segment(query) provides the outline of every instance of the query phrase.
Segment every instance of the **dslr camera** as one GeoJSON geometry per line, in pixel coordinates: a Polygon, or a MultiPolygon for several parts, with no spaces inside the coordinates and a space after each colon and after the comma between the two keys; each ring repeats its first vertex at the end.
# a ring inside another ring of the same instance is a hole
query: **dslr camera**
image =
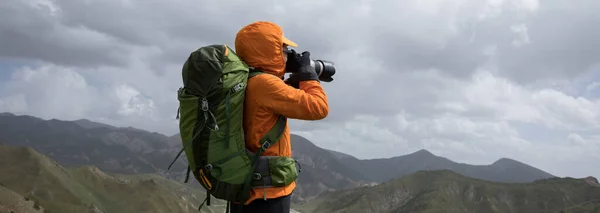
{"type": "MultiPolygon", "coordinates": [[[[320,59],[316,59],[316,60],[311,59],[310,64],[310,66],[314,68],[318,76],[320,81],[329,82],[333,81],[332,75],[333,76],[334,75],[336,71],[334,65],[334,63],[330,61],[320,59]]],[[[289,49],[285,49],[286,53],[288,54],[288,58],[295,58],[297,54],[297,56],[301,56],[301,53],[296,53],[296,52],[289,49]]]]}

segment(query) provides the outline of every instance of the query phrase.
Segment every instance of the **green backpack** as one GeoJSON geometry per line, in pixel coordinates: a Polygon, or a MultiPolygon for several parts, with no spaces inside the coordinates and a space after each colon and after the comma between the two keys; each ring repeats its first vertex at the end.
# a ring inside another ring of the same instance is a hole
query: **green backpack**
{"type": "Polygon", "coordinates": [[[190,171],[207,192],[206,200],[198,207],[199,211],[205,202],[210,205],[210,196],[227,201],[227,212],[231,202],[243,203],[249,199],[251,188],[260,188],[286,186],[296,180],[300,171],[296,169],[297,161],[291,158],[280,156],[261,156],[262,152],[278,141],[285,129],[287,118],[280,115],[278,121],[262,139],[262,148],[256,153],[249,152],[245,145],[245,138],[243,124],[243,117],[245,93],[248,79],[262,73],[246,65],[227,45],[210,45],[194,50],[184,64],[182,69],[183,85],[178,91],[179,107],[178,111],[179,127],[183,147],[171,164],[169,169],[184,150],[188,163],[188,168],[185,180],[187,184],[190,171]]]}

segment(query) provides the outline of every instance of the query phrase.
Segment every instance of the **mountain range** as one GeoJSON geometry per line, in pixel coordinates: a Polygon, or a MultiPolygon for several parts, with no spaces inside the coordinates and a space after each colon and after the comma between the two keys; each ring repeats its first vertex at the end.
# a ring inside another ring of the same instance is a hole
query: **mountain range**
{"type": "MultiPolygon", "coordinates": [[[[595,178],[576,179],[572,178],[553,178],[537,180],[531,183],[501,183],[466,177],[448,170],[420,171],[373,186],[365,186],[331,192],[325,192],[309,203],[294,203],[292,207],[302,212],[369,212],[373,213],[404,212],[553,212],[587,213],[600,211],[600,185],[595,178]]],[[[83,213],[132,212],[197,212],[196,207],[205,197],[204,191],[161,176],[150,174],[113,174],[104,172],[94,166],[84,166],[69,168],[62,167],[55,161],[31,148],[0,145],[0,154],[3,158],[0,165],[0,213],[20,213],[79,212],[83,213]]],[[[213,199],[211,206],[204,206],[200,212],[223,212],[225,205],[224,201],[213,199]]]]}
{"type": "Polygon", "coordinates": [[[133,128],[120,128],[87,120],[66,121],[54,119],[46,120],[26,115],[17,116],[9,113],[0,113],[0,142],[9,145],[30,147],[54,159],[62,165],[67,167],[87,165],[94,165],[106,171],[125,174],[148,173],[158,173],[173,178],[183,178],[187,165],[184,159],[180,158],[173,166],[170,172],[165,171],[179,150],[181,145],[175,143],[167,136],[133,128]]]}
{"type": "MultiPolygon", "coordinates": [[[[83,119],[72,121],[66,121],[54,119],[46,120],[31,116],[2,113],[0,117],[0,140],[7,145],[32,147],[42,153],[51,157],[61,164],[67,167],[89,165],[94,165],[103,170],[109,172],[128,174],[147,173],[157,173],[169,178],[180,180],[184,178],[186,167],[185,155],[181,156],[169,172],[165,171],[169,164],[181,147],[181,140],[178,134],[169,136],[128,127],[122,128],[83,119]]],[[[554,176],[538,169],[510,159],[501,159],[490,165],[482,166],[457,163],[445,158],[436,156],[424,149],[407,155],[389,158],[361,160],[346,154],[324,149],[298,135],[292,135],[293,154],[304,168],[298,183],[299,187],[293,197],[297,201],[309,200],[322,192],[359,186],[376,184],[422,170],[448,169],[470,177],[493,181],[508,182],[530,182],[535,180],[554,176]]]]}
{"type": "MultiPolygon", "coordinates": [[[[0,145],[29,147],[42,155],[46,155],[67,170],[91,165],[97,170],[112,174],[135,175],[151,175],[182,183],[186,167],[185,155],[181,156],[170,171],[165,171],[169,164],[181,148],[181,140],[179,135],[167,136],[130,127],[122,128],[83,119],[72,121],[67,121],[54,119],[46,120],[26,115],[16,115],[9,113],[0,113],[0,145]]],[[[319,147],[305,138],[292,134],[293,155],[303,167],[298,182],[298,186],[293,196],[294,203],[299,205],[314,204],[313,200],[320,195],[326,195],[333,191],[350,190],[372,187],[402,178],[407,178],[422,171],[449,171],[466,178],[504,184],[520,184],[531,183],[538,180],[556,177],[544,171],[514,160],[503,158],[489,165],[473,165],[458,163],[431,153],[426,150],[420,150],[410,154],[391,158],[369,159],[358,159],[353,156],[319,147]]],[[[203,191],[192,179],[191,183],[181,185],[203,191]]]]}
{"type": "Polygon", "coordinates": [[[376,182],[382,182],[417,172],[423,170],[450,170],[467,176],[486,180],[502,182],[530,182],[538,179],[555,177],[555,176],[541,170],[518,161],[507,158],[502,158],[489,165],[471,165],[463,163],[457,163],[446,158],[437,156],[426,150],[422,149],[407,155],[389,158],[360,160],[352,156],[337,152],[335,156],[353,170],[361,172],[368,180],[376,182]],[[382,167],[388,169],[381,170],[382,167]]]}
{"type": "Polygon", "coordinates": [[[469,177],[492,181],[510,183],[521,183],[530,182],[540,179],[551,178],[555,176],[541,170],[515,160],[504,158],[498,160],[490,165],[471,165],[452,161],[435,155],[426,150],[422,150],[406,155],[390,158],[372,159],[362,160],[346,154],[318,147],[308,140],[298,135],[292,135],[291,138],[294,156],[301,164],[304,172],[298,182],[301,188],[298,192],[298,200],[304,199],[309,200],[322,192],[356,187],[366,185],[373,185],[425,170],[450,170],[469,177]]]}

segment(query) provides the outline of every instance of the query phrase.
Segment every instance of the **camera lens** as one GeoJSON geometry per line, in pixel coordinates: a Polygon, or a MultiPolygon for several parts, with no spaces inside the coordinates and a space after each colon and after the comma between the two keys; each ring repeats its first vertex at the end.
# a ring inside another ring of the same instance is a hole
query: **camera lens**
{"type": "Polygon", "coordinates": [[[319,76],[319,80],[326,82],[330,82],[333,80],[332,77],[335,73],[336,71],[334,65],[334,63],[329,61],[323,60],[311,60],[311,65],[315,70],[319,76]]]}

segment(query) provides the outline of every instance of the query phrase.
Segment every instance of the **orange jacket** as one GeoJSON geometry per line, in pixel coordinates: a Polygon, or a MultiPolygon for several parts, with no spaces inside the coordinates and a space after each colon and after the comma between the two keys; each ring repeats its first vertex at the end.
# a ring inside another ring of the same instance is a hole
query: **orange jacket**
{"type": "MultiPolygon", "coordinates": [[[[251,152],[257,152],[260,147],[259,141],[277,121],[278,115],[283,115],[290,119],[317,120],[325,118],[328,113],[328,102],[325,92],[318,81],[308,81],[300,82],[299,89],[289,86],[282,80],[285,73],[285,67],[283,45],[297,46],[295,44],[283,36],[283,32],[279,25],[269,22],[259,21],[246,26],[237,33],[235,41],[235,50],[239,57],[249,65],[270,74],[261,74],[249,79],[245,98],[244,123],[246,146],[251,152]]],[[[286,126],[284,133],[278,142],[262,153],[266,156],[292,156],[289,126],[286,126]]],[[[274,188],[266,188],[266,199],[290,195],[296,186],[295,182],[287,186],[274,188]]],[[[248,204],[254,200],[263,198],[264,189],[251,190],[250,199],[244,204],[248,204]]]]}

